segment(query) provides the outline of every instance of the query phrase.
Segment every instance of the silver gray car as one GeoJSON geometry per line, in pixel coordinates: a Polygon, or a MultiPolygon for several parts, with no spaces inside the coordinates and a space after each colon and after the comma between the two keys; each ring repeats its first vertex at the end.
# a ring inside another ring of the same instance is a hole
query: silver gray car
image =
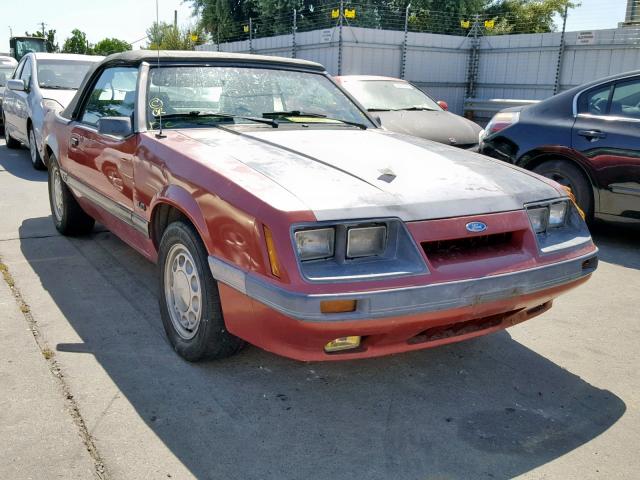
{"type": "Polygon", "coordinates": [[[2,99],[4,92],[5,86],[8,79],[12,76],[15,69],[18,63],[14,58],[6,56],[0,56],[0,127],[2,124],[2,99]]]}
{"type": "Polygon", "coordinates": [[[44,169],[41,135],[44,118],[49,109],[64,109],[72,99],[86,74],[95,63],[104,57],[68,54],[30,53],[23,57],[11,77],[7,80],[2,102],[3,108],[2,114],[7,148],[19,148],[22,143],[29,147],[32,164],[37,169],[44,169]]]}

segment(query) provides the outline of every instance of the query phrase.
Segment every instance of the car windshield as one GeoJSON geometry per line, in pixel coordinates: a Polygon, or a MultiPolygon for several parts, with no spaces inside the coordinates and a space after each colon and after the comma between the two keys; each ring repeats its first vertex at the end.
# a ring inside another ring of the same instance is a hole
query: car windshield
{"type": "Polygon", "coordinates": [[[38,83],[41,88],[54,89],[69,89],[71,90],[78,89],[87,72],[93,64],[93,62],[73,60],[49,60],[39,59],[37,69],[38,83]]]}
{"type": "Polygon", "coordinates": [[[390,110],[422,109],[429,110],[441,110],[437,103],[424,93],[406,81],[378,80],[356,81],[350,80],[344,82],[343,85],[357,100],[369,110],[379,110],[383,111],[390,110]]]}
{"type": "Polygon", "coordinates": [[[216,125],[220,123],[255,124],[268,124],[272,126],[299,123],[306,124],[329,124],[347,126],[374,127],[363,112],[351,101],[325,75],[307,72],[262,68],[210,66],[181,66],[173,67],[152,68],[149,76],[147,98],[149,128],[158,128],[160,116],[166,117],[163,121],[163,128],[178,128],[216,125]]]}
{"type": "Polygon", "coordinates": [[[6,86],[6,82],[11,76],[14,70],[13,66],[9,67],[5,66],[0,66],[0,87],[2,87],[6,86]]]}

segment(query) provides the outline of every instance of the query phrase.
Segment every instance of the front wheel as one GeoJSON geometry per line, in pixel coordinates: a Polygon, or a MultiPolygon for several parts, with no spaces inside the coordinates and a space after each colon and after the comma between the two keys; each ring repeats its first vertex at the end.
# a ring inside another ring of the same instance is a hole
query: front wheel
{"type": "Polygon", "coordinates": [[[57,230],[62,234],[68,236],[80,235],[89,233],[93,228],[95,220],[84,212],[67,186],[63,181],[59,166],[55,157],[51,154],[48,181],[48,185],[50,205],[54,224],[57,230]]]}
{"type": "Polygon", "coordinates": [[[43,162],[37,146],[37,144],[34,130],[31,126],[28,131],[29,141],[29,147],[31,162],[34,169],[39,170],[43,170],[46,168],[43,162]]]}
{"type": "Polygon", "coordinates": [[[209,270],[206,250],[198,234],[191,225],[179,221],[171,224],[165,231],[160,243],[158,260],[160,287],[160,310],[164,328],[170,342],[177,353],[185,359],[192,362],[204,359],[220,359],[233,355],[243,346],[244,342],[227,331],[223,317],[217,284],[209,270]]]}
{"type": "Polygon", "coordinates": [[[541,175],[551,179],[563,186],[570,188],[576,199],[576,203],[584,212],[588,220],[592,218],[593,212],[593,192],[589,181],[579,167],[565,160],[557,159],[559,160],[548,160],[535,167],[533,171],[541,175]]]}

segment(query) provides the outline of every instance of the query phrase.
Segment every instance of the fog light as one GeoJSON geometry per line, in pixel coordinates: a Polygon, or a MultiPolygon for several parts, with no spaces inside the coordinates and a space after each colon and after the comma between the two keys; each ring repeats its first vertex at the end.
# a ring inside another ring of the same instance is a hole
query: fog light
{"type": "Polygon", "coordinates": [[[335,300],[331,301],[320,301],[320,308],[322,313],[341,313],[352,312],[356,310],[356,300],[335,300]]]}
{"type": "Polygon", "coordinates": [[[330,342],[325,345],[324,350],[328,353],[336,352],[346,350],[357,348],[360,346],[361,338],[360,336],[348,336],[338,338],[330,342]]]}

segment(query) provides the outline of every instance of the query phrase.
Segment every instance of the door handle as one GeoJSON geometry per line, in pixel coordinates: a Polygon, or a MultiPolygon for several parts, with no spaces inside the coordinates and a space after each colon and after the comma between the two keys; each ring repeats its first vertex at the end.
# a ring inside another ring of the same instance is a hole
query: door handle
{"type": "Polygon", "coordinates": [[[577,134],[591,140],[595,139],[606,138],[607,134],[599,130],[579,130],[577,134]]]}
{"type": "Polygon", "coordinates": [[[78,146],[80,142],[79,138],[77,137],[72,136],[70,139],[70,143],[71,147],[78,147],[78,146]]]}

